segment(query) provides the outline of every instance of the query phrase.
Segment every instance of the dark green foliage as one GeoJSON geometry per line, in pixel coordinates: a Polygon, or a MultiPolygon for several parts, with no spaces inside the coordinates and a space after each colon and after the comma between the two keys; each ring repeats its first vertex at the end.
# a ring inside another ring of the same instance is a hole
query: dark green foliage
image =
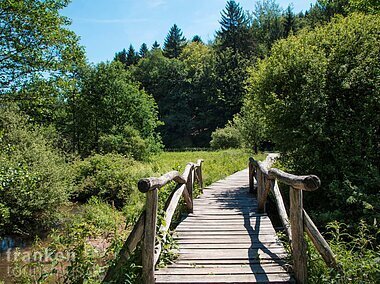
{"type": "Polygon", "coordinates": [[[169,58],[177,58],[180,54],[183,48],[186,44],[186,39],[183,35],[181,30],[175,23],[171,28],[168,34],[165,39],[164,45],[163,47],[164,55],[169,58]]]}
{"type": "Polygon", "coordinates": [[[211,136],[212,138],[211,143],[210,141],[210,146],[215,149],[239,148],[241,145],[241,136],[239,130],[237,129],[233,126],[229,124],[225,128],[219,129],[219,128],[214,131],[211,136]]]}
{"type": "Polygon", "coordinates": [[[379,111],[380,107],[379,80],[380,64],[379,35],[377,31],[380,24],[378,17],[353,14],[345,18],[334,19],[332,23],[308,33],[304,32],[297,37],[291,37],[274,45],[269,58],[260,62],[256,70],[251,71],[250,97],[254,122],[261,123],[264,135],[274,140],[277,149],[284,153],[283,160],[288,168],[299,174],[312,173],[317,174],[322,179],[322,189],[317,192],[305,195],[305,204],[316,212],[319,220],[326,221],[333,219],[348,220],[356,220],[362,216],[369,219],[379,217],[379,184],[380,180],[379,169],[380,162],[379,149],[380,141],[379,130],[380,120],[379,111]],[[325,202],[317,198],[323,192],[325,202]]]}
{"type": "Polygon", "coordinates": [[[44,135],[47,131],[29,124],[27,118],[22,116],[19,112],[3,105],[0,109],[0,234],[9,233],[25,234],[25,235],[42,233],[42,230],[47,229],[56,219],[56,209],[65,202],[70,190],[70,181],[68,167],[44,135]]]}
{"type": "Polygon", "coordinates": [[[293,12],[293,6],[291,5],[289,5],[283,13],[283,33],[284,37],[287,37],[292,33],[296,32],[296,17],[294,13],[293,12]]]}
{"type": "Polygon", "coordinates": [[[113,204],[119,209],[126,205],[140,205],[140,201],[141,195],[137,189],[137,182],[140,178],[152,175],[152,172],[142,164],[131,159],[117,154],[100,155],[96,154],[81,161],[75,162],[73,166],[74,178],[74,191],[72,195],[73,200],[85,202],[94,196],[113,204]]]}
{"type": "Polygon", "coordinates": [[[264,0],[262,1],[258,1],[255,6],[254,17],[251,29],[255,39],[257,43],[257,50],[255,51],[256,55],[262,58],[269,54],[271,48],[275,41],[283,37],[284,31],[284,27],[282,21],[282,11],[279,5],[273,0],[264,0]]]}
{"type": "Polygon", "coordinates": [[[130,45],[128,51],[127,50],[126,66],[130,66],[136,64],[139,60],[139,54],[137,53],[132,45],[130,45]]]}
{"type": "Polygon", "coordinates": [[[143,43],[140,48],[139,52],[139,56],[142,58],[145,58],[147,55],[149,51],[147,47],[146,43],[143,43]]]}
{"type": "Polygon", "coordinates": [[[72,103],[75,104],[76,111],[75,122],[75,128],[79,153],[83,156],[87,156],[94,151],[98,154],[101,150],[106,152],[115,151],[122,151],[123,154],[128,154],[140,159],[146,157],[145,152],[150,153],[157,152],[160,148],[160,141],[155,132],[155,130],[160,123],[157,118],[157,107],[152,97],[147,94],[142,90],[139,90],[139,85],[132,81],[130,74],[123,67],[120,63],[115,62],[111,63],[102,63],[92,68],[84,75],[81,93],[72,103]],[[146,152],[144,151],[140,154],[136,153],[137,149],[141,149],[146,144],[146,152]]]}
{"type": "Polygon", "coordinates": [[[116,61],[118,61],[121,62],[125,67],[127,63],[127,52],[124,47],[124,49],[121,51],[116,53],[114,59],[116,61]]]}
{"type": "Polygon", "coordinates": [[[159,45],[157,41],[155,41],[152,46],[152,51],[159,49],[160,49],[160,43],[159,45]]]}
{"type": "Polygon", "coordinates": [[[230,47],[235,55],[239,52],[247,56],[251,53],[252,49],[254,46],[254,42],[253,42],[249,32],[249,21],[247,17],[241,7],[233,0],[229,0],[226,5],[225,10],[223,10],[221,14],[222,18],[219,22],[221,25],[221,30],[217,32],[217,42],[220,46],[220,49],[224,50],[230,47]]]}
{"type": "Polygon", "coordinates": [[[71,22],[65,17],[59,15],[59,11],[68,5],[69,1],[65,0],[53,0],[49,1],[35,0],[26,0],[24,1],[0,1],[0,28],[1,32],[0,39],[0,92],[2,93],[18,89],[28,82],[28,80],[36,76],[45,78],[50,75],[59,74],[62,76],[72,71],[74,66],[84,57],[82,48],[78,45],[78,37],[72,32],[65,27],[71,22]]]}
{"type": "Polygon", "coordinates": [[[192,38],[192,42],[203,43],[203,42],[200,36],[196,35],[192,38]]]}

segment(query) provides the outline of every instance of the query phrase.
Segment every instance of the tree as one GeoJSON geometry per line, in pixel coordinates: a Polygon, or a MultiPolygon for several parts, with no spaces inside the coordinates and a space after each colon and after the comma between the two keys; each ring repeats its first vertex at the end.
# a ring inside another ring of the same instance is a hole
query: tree
{"type": "Polygon", "coordinates": [[[77,134],[79,138],[79,152],[82,156],[86,156],[90,154],[94,151],[98,153],[102,150],[108,152],[119,149],[133,149],[124,139],[133,139],[140,144],[141,138],[145,140],[146,146],[151,152],[155,151],[159,145],[159,139],[155,132],[156,129],[160,124],[157,117],[157,106],[153,98],[144,91],[139,89],[139,84],[133,81],[129,72],[124,69],[121,63],[117,62],[110,63],[101,63],[96,66],[89,69],[84,76],[80,94],[75,102],[77,110],[76,122],[75,122],[77,134]],[[139,137],[135,134],[137,130],[139,137]]]}
{"type": "Polygon", "coordinates": [[[296,20],[296,18],[293,12],[293,8],[292,5],[288,5],[288,6],[284,13],[283,14],[283,25],[284,37],[288,37],[291,32],[295,32],[296,30],[295,24],[296,20]]]}
{"type": "Polygon", "coordinates": [[[254,47],[254,44],[250,35],[249,30],[249,21],[247,17],[240,6],[233,0],[229,0],[225,8],[221,13],[222,18],[219,22],[221,25],[221,29],[217,33],[217,42],[220,46],[220,49],[224,50],[227,48],[231,48],[236,55],[239,52],[243,54],[249,56],[254,47]]]}
{"type": "Polygon", "coordinates": [[[149,51],[146,44],[144,43],[143,43],[140,48],[139,53],[139,54],[141,58],[145,58],[147,55],[149,51]]]}
{"type": "Polygon", "coordinates": [[[200,36],[196,35],[195,35],[192,40],[192,42],[203,43],[203,42],[200,36]]]}
{"type": "Polygon", "coordinates": [[[282,11],[278,3],[274,0],[264,0],[256,3],[255,7],[253,23],[251,28],[255,38],[257,42],[257,55],[262,58],[268,54],[274,42],[283,37],[284,31],[283,32],[284,27],[282,23],[282,11]]]}
{"type": "Polygon", "coordinates": [[[137,53],[132,45],[132,43],[129,47],[127,54],[126,66],[130,66],[135,64],[139,61],[139,57],[138,53],[137,53]]]}
{"type": "Polygon", "coordinates": [[[64,76],[73,71],[78,62],[84,61],[84,53],[82,48],[78,43],[78,37],[71,31],[66,28],[70,23],[68,19],[60,15],[59,11],[68,5],[69,1],[65,0],[52,0],[48,1],[38,0],[27,0],[23,1],[0,1],[0,93],[20,90],[32,77],[64,76]]]}
{"type": "Polygon", "coordinates": [[[127,53],[125,49],[125,48],[121,51],[116,53],[114,59],[115,61],[119,61],[120,62],[124,65],[126,66],[127,62],[127,53]]]}
{"type": "Polygon", "coordinates": [[[186,39],[183,35],[181,30],[175,23],[171,28],[165,40],[163,49],[164,53],[165,56],[169,58],[177,58],[180,54],[182,50],[186,43],[186,39]]]}
{"type": "Polygon", "coordinates": [[[378,194],[380,155],[379,147],[380,143],[379,127],[380,123],[380,94],[379,90],[380,50],[378,28],[380,24],[380,17],[354,13],[346,17],[337,17],[330,23],[309,32],[305,31],[296,36],[280,41],[273,46],[269,57],[259,62],[258,66],[250,71],[248,104],[247,108],[252,110],[251,122],[260,124],[265,136],[270,137],[276,145],[277,149],[283,153],[282,164],[296,174],[311,173],[318,175],[322,181],[323,201],[318,192],[305,195],[308,207],[315,212],[321,212],[322,221],[340,220],[344,221],[365,218],[372,221],[379,217],[380,199],[378,194]]]}
{"type": "Polygon", "coordinates": [[[160,43],[159,45],[157,41],[155,41],[152,46],[152,50],[155,50],[160,49],[160,43]]]}

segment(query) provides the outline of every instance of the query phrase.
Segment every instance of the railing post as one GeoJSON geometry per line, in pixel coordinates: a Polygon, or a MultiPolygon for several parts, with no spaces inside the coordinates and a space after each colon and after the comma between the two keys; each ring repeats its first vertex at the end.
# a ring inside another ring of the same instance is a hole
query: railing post
{"type": "Polygon", "coordinates": [[[249,191],[250,193],[254,193],[254,166],[250,158],[249,163],[249,191]]]}
{"type": "Polygon", "coordinates": [[[155,283],[155,272],[154,274],[155,266],[154,262],[155,246],[156,227],[157,221],[158,193],[158,189],[154,189],[147,192],[146,201],[146,212],[145,223],[144,240],[142,254],[142,275],[144,284],[151,284],[155,283]]]}
{"type": "Polygon", "coordinates": [[[199,162],[199,166],[197,168],[197,173],[199,185],[202,190],[203,188],[203,183],[202,168],[202,162],[199,162]]]}
{"type": "Polygon", "coordinates": [[[262,189],[260,195],[260,196],[258,199],[258,212],[261,213],[265,213],[266,209],[266,203],[267,197],[272,186],[273,181],[272,181],[267,177],[264,176],[264,174],[262,174],[262,183],[263,181],[262,189]]]}
{"type": "Polygon", "coordinates": [[[304,232],[303,209],[302,190],[290,187],[290,218],[292,238],[292,244],[293,259],[294,263],[293,268],[295,276],[297,282],[302,284],[307,282],[307,260],[306,243],[304,237],[304,232]]]}
{"type": "Polygon", "coordinates": [[[193,166],[190,170],[186,184],[186,187],[189,194],[191,200],[191,204],[189,209],[189,213],[193,213],[193,190],[194,172],[194,168],[193,166]]]}

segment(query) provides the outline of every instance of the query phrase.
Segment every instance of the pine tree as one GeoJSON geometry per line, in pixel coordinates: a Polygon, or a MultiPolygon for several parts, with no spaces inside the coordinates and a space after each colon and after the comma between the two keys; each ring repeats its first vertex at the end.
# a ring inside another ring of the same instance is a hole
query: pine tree
{"type": "Polygon", "coordinates": [[[192,40],[192,42],[194,42],[203,43],[203,42],[200,36],[199,35],[195,35],[192,40]]]}
{"type": "Polygon", "coordinates": [[[140,48],[139,54],[141,58],[145,58],[147,55],[149,51],[147,47],[146,43],[143,43],[140,48]]]}
{"type": "Polygon", "coordinates": [[[171,28],[165,40],[163,49],[164,51],[164,55],[169,58],[177,58],[180,54],[182,50],[186,43],[186,39],[183,35],[181,30],[175,23],[171,28]]]}
{"type": "Polygon", "coordinates": [[[152,50],[155,50],[160,49],[160,44],[156,41],[155,41],[152,46],[152,50]]]}
{"type": "Polygon", "coordinates": [[[229,0],[225,8],[221,13],[222,18],[219,22],[221,25],[221,30],[217,32],[217,36],[219,40],[222,49],[232,48],[235,54],[238,52],[242,52],[247,54],[253,46],[249,32],[249,22],[247,17],[241,7],[233,0],[229,0]]]}
{"type": "Polygon", "coordinates": [[[116,53],[114,59],[114,61],[118,61],[120,62],[124,65],[126,65],[127,59],[127,53],[125,49],[125,48],[121,51],[116,53]]]}
{"type": "Polygon", "coordinates": [[[295,16],[293,12],[293,8],[290,4],[285,11],[283,15],[283,19],[284,19],[283,23],[284,29],[284,37],[288,37],[288,36],[291,32],[291,31],[295,32],[295,16]]]}
{"type": "Polygon", "coordinates": [[[136,53],[134,48],[131,43],[131,45],[129,47],[127,54],[126,66],[129,66],[137,63],[139,59],[139,55],[136,53]]]}

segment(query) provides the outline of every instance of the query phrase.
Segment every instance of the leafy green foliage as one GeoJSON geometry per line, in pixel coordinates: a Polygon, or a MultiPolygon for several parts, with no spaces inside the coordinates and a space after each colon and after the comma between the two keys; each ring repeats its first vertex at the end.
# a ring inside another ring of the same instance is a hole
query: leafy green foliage
{"type": "Polygon", "coordinates": [[[68,5],[69,1],[65,0],[50,0],[52,1],[28,0],[23,1],[9,0],[11,1],[0,1],[0,27],[1,31],[0,40],[0,91],[3,93],[12,89],[15,90],[19,89],[30,79],[36,76],[61,75],[71,71],[78,60],[83,60],[83,50],[78,44],[78,37],[71,31],[66,28],[70,22],[67,18],[59,15],[59,11],[68,5]]]}
{"type": "Polygon", "coordinates": [[[126,205],[134,207],[139,205],[141,196],[137,189],[137,183],[140,178],[150,176],[152,172],[142,164],[131,159],[117,154],[112,154],[100,155],[96,154],[87,158],[82,161],[75,162],[73,166],[75,189],[72,196],[73,200],[86,201],[92,196],[96,196],[110,203],[114,204],[117,208],[121,208],[126,205]]]}
{"type": "Polygon", "coordinates": [[[348,225],[336,222],[330,223],[327,227],[331,235],[331,239],[329,243],[336,257],[340,269],[335,269],[327,268],[319,254],[311,244],[308,247],[309,262],[308,269],[310,277],[309,278],[310,283],[378,283],[380,276],[380,248],[378,244],[376,247],[376,238],[380,233],[379,229],[371,226],[361,221],[355,233],[349,233],[348,225]]]}
{"type": "Polygon", "coordinates": [[[312,173],[317,174],[321,179],[326,203],[316,198],[319,192],[308,194],[306,204],[318,212],[320,220],[327,221],[336,218],[342,220],[354,220],[362,216],[368,218],[378,218],[380,200],[378,194],[380,156],[378,128],[380,121],[378,113],[380,99],[379,92],[379,35],[375,29],[380,24],[377,17],[353,14],[346,18],[337,18],[330,24],[310,32],[303,32],[299,36],[280,41],[272,48],[270,57],[260,62],[257,68],[251,70],[249,99],[253,108],[251,122],[261,123],[260,130],[266,137],[270,137],[282,153],[286,167],[299,174],[312,173]]]}
{"type": "Polygon", "coordinates": [[[139,90],[138,84],[133,82],[130,75],[118,61],[111,63],[102,63],[92,68],[84,75],[81,93],[72,103],[74,108],[75,118],[73,124],[79,152],[82,156],[86,156],[95,150],[98,154],[102,145],[104,152],[108,152],[120,150],[124,154],[129,154],[139,159],[148,156],[143,152],[139,154],[135,151],[141,149],[145,143],[147,149],[145,152],[152,153],[160,150],[160,139],[155,132],[156,128],[160,123],[157,117],[157,107],[152,97],[142,90],[139,90]]]}
{"type": "Polygon", "coordinates": [[[227,126],[221,129],[216,129],[212,134],[212,139],[210,143],[210,146],[215,149],[240,148],[241,144],[241,137],[240,133],[238,129],[231,125],[225,125],[227,126]]]}
{"type": "Polygon", "coordinates": [[[33,234],[45,229],[56,220],[56,208],[66,202],[70,187],[70,172],[64,161],[44,136],[45,131],[28,123],[27,119],[15,110],[0,108],[0,161],[0,234],[8,233],[33,234]]]}

